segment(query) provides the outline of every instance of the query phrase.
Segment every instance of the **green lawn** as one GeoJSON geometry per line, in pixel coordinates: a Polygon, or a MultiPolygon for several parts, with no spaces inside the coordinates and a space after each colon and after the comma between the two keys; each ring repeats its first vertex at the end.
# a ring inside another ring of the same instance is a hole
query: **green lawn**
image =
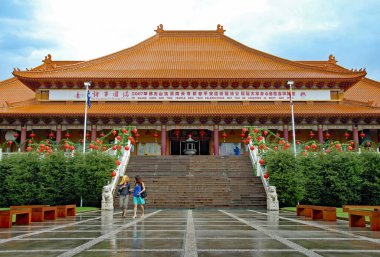
{"type": "MultiPolygon", "coordinates": [[[[336,207],[338,208],[336,208],[337,214],[337,218],[348,220],[348,214],[347,212],[343,212],[343,210],[344,209],[336,207]]],[[[296,212],[296,207],[285,207],[281,208],[281,210],[293,212],[296,212]]],[[[366,221],[369,221],[369,217],[366,217],[366,221]]]]}

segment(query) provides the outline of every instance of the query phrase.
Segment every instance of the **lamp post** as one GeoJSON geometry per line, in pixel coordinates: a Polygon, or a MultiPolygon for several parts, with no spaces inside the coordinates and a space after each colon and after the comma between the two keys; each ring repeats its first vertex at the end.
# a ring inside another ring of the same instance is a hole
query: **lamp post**
{"type": "Polygon", "coordinates": [[[292,95],[292,86],[294,83],[294,81],[287,81],[288,86],[289,84],[290,92],[290,103],[291,107],[292,125],[292,129],[293,143],[294,151],[294,155],[295,157],[297,153],[296,146],[295,128],[294,113],[294,105],[292,95]]]}
{"type": "Polygon", "coordinates": [[[87,126],[87,109],[88,105],[89,97],[88,98],[89,90],[88,92],[90,85],[91,87],[91,82],[84,82],[85,88],[86,86],[85,97],[85,110],[84,123],[83,140],[83,153],[85,153],[86,142],[87,126]]]}

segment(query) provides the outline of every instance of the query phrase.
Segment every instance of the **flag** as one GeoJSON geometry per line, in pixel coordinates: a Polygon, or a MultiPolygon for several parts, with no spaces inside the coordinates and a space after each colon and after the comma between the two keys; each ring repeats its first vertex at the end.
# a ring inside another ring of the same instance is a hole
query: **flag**
{"type": "Polygon", "coordinates": [[[89,90],[87,92],[87,102],[88,108],[91,108],[91,94],[89,90]]]}

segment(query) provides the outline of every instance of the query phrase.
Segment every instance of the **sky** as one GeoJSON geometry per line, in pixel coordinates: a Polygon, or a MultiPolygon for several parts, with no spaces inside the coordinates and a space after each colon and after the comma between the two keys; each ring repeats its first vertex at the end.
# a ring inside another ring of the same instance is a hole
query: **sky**
{"type": "Polygon", "coordinates": [[[163,24],[165,30],[215,30],[218,23],[224,25],[226,35],[252,48],[291,60],[328,60],[329,53],[335,55],[338,64],[348,68],[366,68],[368,78],[380,81],[380,0],[351,1],[343,0],[191,0],[182,1],[176,0],[144,1],[114,0],[0,0],[0,81],[12,77],[13,66],[22,69],[38,66],[47,54],[51,54],[53,60],[91,60],[133,46],[153,35],[157,25],[163,24]]]}

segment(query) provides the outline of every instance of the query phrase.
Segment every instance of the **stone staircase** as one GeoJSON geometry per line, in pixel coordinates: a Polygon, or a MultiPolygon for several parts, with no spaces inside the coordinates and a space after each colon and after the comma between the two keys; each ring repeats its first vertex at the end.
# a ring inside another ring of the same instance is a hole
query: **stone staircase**
{"type": "MultiPolygon", "coordinates": [[[[266,207],[266,195],[260,178],[253,176],[252,165],[248,156],[230,156],[226,157],[204,156],[132,156],[127,167],[126,173],[131,179],[132,185],[134,182],[134,176],[139,175],[142,177],[148,191],[147,204],[147,208],[233,208],[266,207]]],[[[118,205],[118,199],[115,199],[115,205],[118,205]]]]}

